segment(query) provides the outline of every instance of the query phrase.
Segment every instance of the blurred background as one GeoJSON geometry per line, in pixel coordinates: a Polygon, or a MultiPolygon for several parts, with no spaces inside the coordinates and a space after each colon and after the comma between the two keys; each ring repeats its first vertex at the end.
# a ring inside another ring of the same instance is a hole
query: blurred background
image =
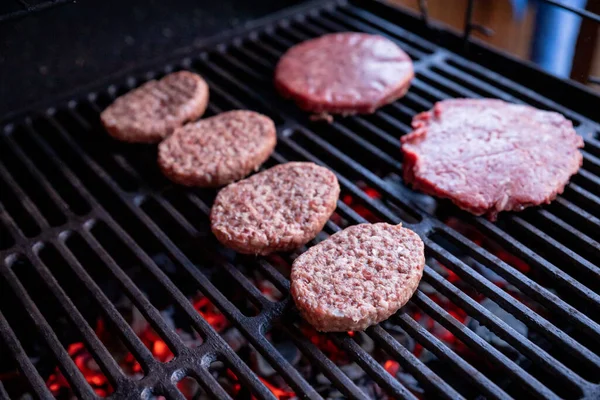
{"type": "MultiPolygon", "coordinates": [[[[197,1],[193,0],[0,0],[0,115],[26,107],[33,103],[69,92],[118,72],[202,43],[204,39],[225,30],[241,26],[274,12],[303,2],[303,0],[254,0],[250,1],[238,0],[197,1]],[[25,16],[29,8],[38,11],[25,16]]],[[[584,19],[538,0],[474,0],[473,21],[494,31],[490,37],[474,31],[473,36],[520,58],[533,61],[546,70],[561,77],[574,79],[600,93],[600,86],[590,81],[589,77],[600,77],[600,47],[598,40],[600,24],[584,19]]],[[[427,4],[430,17],[460,31],[464,28],[467,0],[388,0],[401,7],[415,11],[419,9],[419,3],[427,4]]],[[[555,0],[566,4],[600,14],[600,0],[555,0]]]]}
{"type": "MultiPolygon", "coordinates": [[[[474,0],[472,21],[493,31],[488,35],[475,31],[473,36],[496,47],[504,50],[522,59],[533,61],[545,70],[563,78],[570,78],[600,91],[600,83],[593,78],[600,78],[600,46],[598,39],[600,23],[582,18],[571,12],[539,0],[474,0]]],[[[461,32],[464,28],[468,0],[425,0],[431,19],[442,22],[461,32]]],[[[556,2],[575,8],[586,10],[595,14],[600,14],[600,0],[556,0],[556,2]]],[[[418,11],[420,0],[392,0],[391,2],[399,6],[418,11]]]]}

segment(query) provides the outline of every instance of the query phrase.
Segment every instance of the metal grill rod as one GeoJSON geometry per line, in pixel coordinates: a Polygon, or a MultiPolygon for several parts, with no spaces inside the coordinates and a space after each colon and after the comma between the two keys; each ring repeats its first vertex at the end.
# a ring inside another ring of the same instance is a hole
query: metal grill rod
{"type": "MultiPolygon", "coordinates": [[[[124,201],[128,208],[147,228],[165,247],[169,255],[188,271],[199,285],[202,291],[236,326],[249,339],[267,360],[272,363],[276,370],[286,378],[295,391],[304,393],[310,397],[315,398],[319,397],[312,387],[287,362],[284,358],[279,355],[270,343],[265,340],[260,341],[259,335],[250,326],[248,319],[239,312],[193,265],[175,246],[160,228],[128,202],[124,201]]],[[[144,258],[148,258],[144,265],[154,273],[162,275],[158,281],[167,282],[162,279],[167,279],[133,240],[132,240],[127,242],[128,246],[137,250],[140,255],[144,253],[144,258]]],[[[120,190],[107,174],[99,174],[114,192],[119,194],[120,190]]],[[[255,380],[255,385],[266,390],[249,368],[243,377],[249,376],[255,380]]],[[[85,153],[74,143],[70,143],[83,157],[85,153]]],[[[87,163],[90,167],[94,165],[100,172],[100,168],[89,158],[87,163]]],[[[170,291],[172,296],[178,292],[173,285],[170,291]]],[[[237,363],[247,368],[245,364],[237,363]]]]}
{"type": "Polygon", "coordinates": [[[36,328],[40,335],[47,344],[58,364],[62,373],[69,383],[78,397],[93,397],[94,393],[85,380],[81,372],[76,366],[52,329],[14,273],[5,263],[0,266],[0,273],[11,289],[17,296],[30,320],[36,328]]]}
{"type": "MultiPolygon", "coordinates": [[[[444,310],[436,304],[419,289],[410,301],[426,312],[463,342],[469,346],[479,350],[483,350],[508,373],[516,378],[531,391],[539,396],[546,398],[558,398],[555,394],[546,388],[537,380],[520,368],[520,367],[478,336],[473,334],[444,310]],[[544,388],[540,392],[539,388],[544,388]]],[[[427,276],[432,280],[438,281],[440,285],[452,286],[447,282],[427,265],[426,270],[427,276]]],[[[577,384],[581,385],[583,381],[570,371],[566,370],[566,376],[574,380],[574,389],[577,389],[577,384]]],[[[357,223],[369,222],[364,220],[354,221],[352,222],[357,223]]],[[[522,337],[512,342],[521,343],[522,337]]],[[[506,330],[513,331],[510,327],[506,326],[506,330]]],[[[476,317],[482,313],[477,311],[476,317]]],[[[378,324],[376,327],[382,329],[378,324]]],[[[338,227],[337,231],[342,230],[338,227]]],[[[483,308],[476,303],[478,307],[483,308]]],[[[459,292],[456,288],[455,292],[459,292]]],[[[546,363],[551,366],[552,364],[546,363]]]]}
{"type": "Polygon", "coordinates": [[[35,393],[40,398],[51,398],[51,394],[45,383],[37,371],[29,358],[25,352],[20,342],[10,327],[4,315],[0,311],[0,336],[4,342],[7,349],[11,352],[13,357],[17,364],[19,369],[27,379],[28,382],[35,393]]]}
{"type": "MultiPolygon", "coordinates": [[[[287,43],[284,45],[289,45],[292,43],[287,43]]],[[[576,282],[575,285],[578,285],[576,282]]],[[[589,290],[587,290],[588,292],[589,294],[589,290]]],[[[301,38],[304,39],[306,38],[301,38]]]]}
{"type": "MultiPolygon", "coordinates": [[[[91,234],[85,230],[81,233],[83,238],[111,270],[113,274],[127,291],[131,299],[153,327],[167,343],[177,356],[187,351],[180,342],[179,337],[173,333],[164,323],[157,310],[144,299],[146,298],[120,269],[91,234]]],[[[212,340],[218,342],[224,354],[232,363],[240,360],[214,331],[207,322],[202,319],[186,300],[176,298],[178,304],[194,322],[197,329],[202,332],[212,340]]],[[[246,368],[244,374],[240,374],[240,379],[252,387],[254,392],[264,399],[272,398],[272,393],[262,385],[244,363],[235,362],[237,368],[246,368]]],[[[48,118],[67,143],[83,157],[84,151],[69,139],[67,134],[56,120],[48,118]]],[[[103,209],[102,211],[104,221],[109,224],[115,233],[121,233],[121,240],[127,241],[127,234],[121,231],[119,227],[103,209]]],[[[175,293],[182,297],[180,293],[164,275],[158,281],[162,283],[169,282],[171,294],[175,293]]],[[[93,161],[88,159],[88,167],[93,170],[94,164],[99,177],[104,174],[93,161]]],[[[140,250],[131,240],[128,244],[130,248],[138,250],[137,255],[143,254],[140,250]]],[[[148,258],[143,265],[152,268],[153,262],[148,258]]],[[[116,187],[113,181],[113,191],[116,187]]],[[[156,268],[153,272],[161,271],[156,268]]]]}
{"type": "MultiPolygon", "coordinates": [[[[515,345],[523,350],[523,337],[512,330],[512,329],[492,315],[489,311],[478,305],[480,313],[487,316],[490,320],[498,320],[499,326],[504,326],[503,336],[507,335],[512,336],[511,344],[515,345]],[[510,335],[513,331],[514,333],[510,335]]],[[[307,159],[313,162],[315,162],[321,165],[326,165],[320,160],[299,148],[295,143],[288,141],[284,138],[285,143],[291,147],[307,159]]],[[[550,357],[541,349],[529,342],[528,345],[533,346],[530,351],[526,351],[526,353],[533,354],[546,354],[546,357],[550,357]]],[[[426,242],[429,248],[430,245],[436,246],[432,250],[444,251],[435,244],[426,242]]],[[[344,185],[345,178],[338,173],[336,173],[343,187],[344,185]]],[[[552,366],[553,363],[559,364],[557,360],[552,359],[552,362],[547,362],[545,366],[552,366]]],[[[457,262],[448,262],[451,260],[442,260],[449,265],[455,266],[457,262]]],[[[503,294],[507,302],[509,296],[498,289],[496,291],[503,294]]],[[[490,295],[481,288],[477,288],[488,296],[490,295]]],[[[578,383],[580,378],[576,377],[571,378],[578,383]]],[[[484,288],[488,286],[484,282],[481,286],[484,288]]],[[[570,342],[578,344],[578,343],[572,341],[572,339],[568,338],[570,342]]],[[[461,297],[465,298],[467,297],[463,293],[461,297]]],[[[587,350],[581,350],[581,352],[587,353],[587,350]]],[[[474,277],[476,273],[470,272],[474,277]]],[[[482,282],[484,278],[479,278],[482,282]]],[[[528,314],[532,314],[529,310],[528,314]]]]}

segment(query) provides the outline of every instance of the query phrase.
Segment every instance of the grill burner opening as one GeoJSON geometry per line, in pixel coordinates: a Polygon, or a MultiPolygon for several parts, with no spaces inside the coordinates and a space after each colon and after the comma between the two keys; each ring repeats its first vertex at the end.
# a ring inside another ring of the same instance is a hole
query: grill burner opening
{"type": "Polygon", "coordinates": [[[548,81],[546,92],[535,91],[472,63],[416,34],[422,31],[412,19],[379,3],[358,1],[314,8],[278,22],[271,22],[168,67],[146,73],[6,126],[0,138],[0,377],[0,394],[18,398],[26,393],[44,397],[208,398],[212,397],[259,398],[500,398],[530,396],[551,398],[597,398],[600,372],[600,283],[598,231],[600,144],[593,133],[600,131],[596,122],[551,100],[554,81],[548,81]],[[300,252],[259,258],[240,255],[222,248],[210,234],[208,215],[216,191],[180,188],[169,183],[157,170],[155,146],[130,146],[110,140],[98,122],[98,113],[117,96],[151,78],[182,68],[202,73],[212,88],[208,115],[235,108],[250,108],[273,117],[278,127],[279,144],[267,167],[290,160],[317,162],[335,171],[343,188],[338,208],[315,243],[349,225],[369,221],[401,222],[420,232],[427,248],[427,266],[419,291],[397,315],[363,333],[320,334],[298,317],[288,296],[290,264],[300,252]],[[557,111],[572,119],[585,139],[584,167],[554,204],[499,218],[497,224],[462,213],[448,203],[410,190],[402,184],[398,136],[408,132],[412,115],[430,108],[436,100],[455,97],[495,97],[557,111]],[[330,31],[362,31],[389,35],[416,60],[416,79],[407,96],[372,115],[336,119],[333,124],[311,123],[290,104],[281,101],[271,86],[272,71],[280,55],[293,44],[330,31]]]}

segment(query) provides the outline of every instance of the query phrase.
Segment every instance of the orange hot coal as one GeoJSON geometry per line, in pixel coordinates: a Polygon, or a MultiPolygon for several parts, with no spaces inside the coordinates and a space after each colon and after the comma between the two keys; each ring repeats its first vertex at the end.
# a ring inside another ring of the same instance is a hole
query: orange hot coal
{"type": "MultiPolygon", "coordinates": [[[[98,396],[105,397],[111,394],[114,390],[94,359],[82,342],[76,342],[68,346],[67,351],[88,383],[98,396]]],[[[147,324],[137,335],[158,361],[167,362],[173,359],[174,355],[162,338],[147,324]]],[[[193,300],[193,305],[197,312],[219,333],[229,325],[228,321],[210,301],[210,300],[202,295],[193,300]]],[[[132,353],[128,352],[124,354],[112,354],[124,372],[129,375],[143,375],[143,369],[132,353]]],[[[45,383],[55,397],[64,391],[70,391],[70,385],[58,367],[47,379],[45,383]]],[[[111,341],[111,333],[106,330],[103,320],[99,318],[96,324],[95,333],[104,344],[111,341]]]]}

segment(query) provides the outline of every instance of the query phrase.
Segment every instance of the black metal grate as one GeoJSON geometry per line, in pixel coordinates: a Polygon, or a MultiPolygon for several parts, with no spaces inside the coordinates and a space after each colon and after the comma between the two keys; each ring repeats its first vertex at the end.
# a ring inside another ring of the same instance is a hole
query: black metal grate
{"type": "Polygon", "coordinates": [[[0,23],[8,20],[12,20],[21,18],[37,12],[43,11],[56,6],[68,3],[68,2],[75,3],[75,0],[49,0],[45,1],[33,0],[6,0],[0,8],[0,23]]]}
{"type": "Polygon", "coordinates": [[[323,338],[376,384],[380,398],[445,397],[523,398],[523,391],[542,398],[598,398],[600,391],[600,156],[599,123],[550,99],[553,87],[539,93],[463,58],[399,26],[394,18],[399,12],[371,2],[338,2],[299,12],[294,16],[267,24],[173,64],[105,87],[38,115],[30,115],[6,125],[0,139],[1,212],[0,217],[0,359],[9,361],[37,397],[52,397],[46,379],[57,365],[76,396],[87,399],[97,396],[71,356],[71,343],[82,343],[111,385],[114,399],[162,396],[171,399],[184,398],[175,384],[185,377],[192,377],[211,397],[229,397],[214,371],[223,364],[243,388],[239,397],[275,398],[273,393],[225,339],[199,312],[192,301],[199,293],[207,298],[298,397],[320,398],[324,392],[278,349],[273,338],[278,335],[289,341],[341,396],[355,398],[374,397],[332,355],[312,339],[323,338]],[[210,114],[233,108],[249,108],[270,115],[278,125],[279,143],[267,166],[290,160],[311,160],[335,171],[343,188],[338,208],[317,241],[350,224],[382,220],[400,222],[419,233],[427,247],[428,262],[420,289],[409,304],[387,322],[367,330],[366,334],[311,335],[293,310],[287,278],[292,255],[258,258],[237,255],[218,246],[211,236],[207,217],[215,191],[178,188],[162,177],[156,166],[154,146],[118,144],[102,131],[97,114],[117,96],[149,79],[182,68],[198,71],[211,86],[210,114]],[[445,202],[412,192],[402,184],[398,137],[408,132],[412,115],[430,108],[436,100],[455,97],[489,96],[557,111],[571,119],[585,140],[584,166],[560,198],[548,206],[501,217],[497,224],[465,214],[445,202]],[[415,59],[416,77],[407,96],[372,115],[337,119],[332,125],[311,122],[291,104],[280,99],[270,84],[275,62],[289,46],[329,31],[365,31],[390,36],[415,59]],[[116,300],[126,298],[175,357],[164,363],[138,336],[116,300]],[[96,327],[98,317],[138,362],[144,376],[138,380],[124,373],[96,327]],[[361,341],[365,336],[399,365],[402,373],[392,375],[361,341]],[[200,338],[192,347],[165,313],[169,310],[200,338]],[[257,285],[259,275],[284,297],[272,302],[257,285]]]}

